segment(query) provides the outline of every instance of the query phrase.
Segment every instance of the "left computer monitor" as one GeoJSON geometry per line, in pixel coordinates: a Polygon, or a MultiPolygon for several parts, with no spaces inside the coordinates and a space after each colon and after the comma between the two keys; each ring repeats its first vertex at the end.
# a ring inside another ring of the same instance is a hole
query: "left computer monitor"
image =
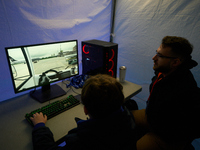
{"type": "Polygon", "coordinates": [[[31,45],[27,45],[11,47],[7,47],[5,48],[7,56],[8,63],[10,68],[11,76],[15,93],[17,93],[38,87],[42,87],[43,88],[31,91],[30,95],[34,98],[41,102],[45,102],[46,101],[66,94],[64,90],[55,84],[49,85],[51,83],[66,79],[79,74],[78,55],[78,44],[77,40],[72,40],[68,41],[62,41],[58,42],[46,43],[31,45]]]}

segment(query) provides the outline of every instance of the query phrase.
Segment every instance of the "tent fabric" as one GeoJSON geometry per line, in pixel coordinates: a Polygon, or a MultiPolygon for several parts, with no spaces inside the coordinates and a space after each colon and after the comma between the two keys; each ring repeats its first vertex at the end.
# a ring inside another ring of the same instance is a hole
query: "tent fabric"
{"type": "MultiPolygon", "coordinates": [[[[14,0],[0,0],[0,53],[1,51],[0,60],[0,101],[2,101],[25,93],[15,94],[12,86],[11,77],[4,48],[6,47],[60,41],[67,40],[78,39],[79,43],[79,58],[81,58],[81,42],[86,40],[95,39],[109,41],[110,35],[112,0],[69,0],[65,1],[61,0],[22,0],[18,1],[14,0]]],[[[149,84],[154,73],[152,68],[153,66],[152,58],[155,54],[155,50],[159,47],[162,38],[167,35],[173,35],[185,37],[193,44],[194,48],[192,58],[200,64],[200,46],[199,42],[200,36],[200,0],[181,0],[177,1],[171,0],[126,0],[128,1],[120,0],[116,2],[114,32],[113,42],[118,44],[118,68],[124,65],[127,67],[126,80],[142,85],[143,84],[149,84]]],[[[192,69],[195,79],[200,87],[200,65],[199,66],[192,69]]],[[[80,72],[82,71],[81,59],[79,60],[80,72]]]]}
{"type": "Polygon", "coordinates": [[[198,66],[192,69],[195,79],[200,87],[200,47],[199,41],[200,37],[200,0],[181,0],[177,1],[171,0],[135,0],[133,1],[117,1],[116,7],[115,22],[115,27],[114,34],[115,32],[114,42],[119,44],[118,53],[118,65],[121,66],[125,65],[127,69],[126,79],[129,81],[140,84],[149,84],[154,73],[153,69],[153,63],[152,58],[155,54],[156,50],[160,45],[162,38],[167,35],[172,36],[180,36],[186,38],[193,44],[194,48],[192,56],[199,64],[198,66]]]}
{"type": "Polygon", "coordinates": [[[82,72],[81,63],[81,41],[96,39],[100,40],[109,41],[110,35],[110,28],[111,10],[112,0],[69,0],[65,1],[61,0],[22,0],[18,1],[14,0],[0,0],[0,36],[0,53],[1,51],[0,60],[0,68],[1,72],[0,77],[0,101],[2,101],[13,97],[18,96],[25,93],[14,94],[14,92],[5,51],[5,47],[17,46],[24,45],[45,43],[77,39],[78,43],[80,72],[82,72]]]}

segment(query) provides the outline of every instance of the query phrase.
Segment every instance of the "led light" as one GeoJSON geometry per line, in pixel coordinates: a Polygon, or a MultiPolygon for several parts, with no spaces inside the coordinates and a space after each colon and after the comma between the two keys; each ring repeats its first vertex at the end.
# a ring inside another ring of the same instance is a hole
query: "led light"
{"type": "Polygon", "coordinates": [[[109,62],[113,63],[112,64],[111,69],[110,67],[109,72],[111,72],[112,76],[114,75],[113,69],[114,65],[114,60],[113,62],[114,54],[114,50],[112,48],[112,56],[109,60],[109,62]]]}
{"type": "Polygon", "coordinates": [[[85,48],[86,45],[83,46],[83,51],[85,54],[89,54],[89,51],[87,51],[86,53],[85,48]]]}

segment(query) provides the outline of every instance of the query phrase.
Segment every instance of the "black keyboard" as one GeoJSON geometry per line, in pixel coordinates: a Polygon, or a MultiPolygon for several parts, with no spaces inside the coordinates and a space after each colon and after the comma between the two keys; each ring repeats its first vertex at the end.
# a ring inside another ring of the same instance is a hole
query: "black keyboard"
{"type": "Polygon", "coordinates": [[[38,113],[41,112],[45,115],[47,115],[47,119],[49,119],[69,109],[81,103],[80,102],[78,99],[77,99],[72,95],[69,96],[65,99],[56,101],[40,108],[35,110],[31,112],[26,114],[25,117],[28,122],[33,126],[33,124],[31,120],[30,119],[33,115],[34,114],[38,112],[38,113]]]}

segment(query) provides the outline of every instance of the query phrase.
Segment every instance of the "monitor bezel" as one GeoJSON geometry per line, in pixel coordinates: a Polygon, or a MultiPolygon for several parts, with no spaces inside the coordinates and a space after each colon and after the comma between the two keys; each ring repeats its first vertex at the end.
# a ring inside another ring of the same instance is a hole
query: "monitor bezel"
{"type": "MultiPolygon", "coordinates": [[[[15,46],[5,47],[6,55],[9,68],[10,75],[12,82],[13,87],[15,94],[20,93],[26,91],[30,91],[31,89],[35,89],[43,86],[39,85],[36,85],[32,87],[21,90],[18,90],[18,89],[15,84],[14,78],[12,74],[13,72],[12,73],[12,68],[10,67],[12,67],[9,56],[8,50],[11,49],[18,48],[27,47],[38,46],[45,45],[56,44],[63,43],[72,42],[76,42],[76,46],[77,60],[77,74],[70,75],[70,76],[65,78],[56,80],[50,83],[50,84],[54,84],[60,81],[71,78],[71,77],[79,75],[80,71],[79,73],[79,57],[78,44],[78,40],[76,39],[72,40],[68,40],[60,41],[53,42],[41,43],[35,44],[23,45],[15,46]]],[[[28,69],[31,69],[29,68],[30,64],[28,64],[28,69]]],[[[30,62],[26,60],[27,63],[28,63],[30,62]]],[[[30,78],[31,78],[30,76],[27,80],[30,78]]]]}

